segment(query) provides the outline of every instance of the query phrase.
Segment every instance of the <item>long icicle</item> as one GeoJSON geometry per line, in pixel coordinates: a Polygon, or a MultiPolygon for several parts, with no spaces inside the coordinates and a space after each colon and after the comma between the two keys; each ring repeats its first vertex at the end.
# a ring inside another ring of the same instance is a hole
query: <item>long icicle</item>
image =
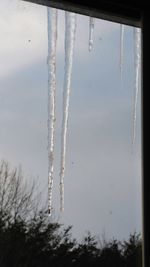
{"type": "Polygon", "coordinates": [[[62,122],[61,143],[61,156],[60,177],[60,210],[63,211],[64,209],[64,179],[66,155],[66,147],[67,129],[68,121],[69,101],[70,94],[71,80],[72,70],[73,58],[74,44],[75,40],[76,24],[76,14],[68,12],[66,12],[65,15],[65,28],[66,26],[65,35],[65,72],[64,76],[63,95],[63,118],[62,122]]]}
{"type": "Polygon", "coordinates": [[[135,80],[134,91],[135,91],[134,95],[133,112],[133,135],[132,142],[134,145],[136,134],[136,119],[137,113],[136,115],[137,107],[138,93],[140,85],[140,72],[141,54],[141,32],[140,28],[134,28],[134,62],[135,76],[135,80]]]}
{"type": "Polygon", "coordinates": [[[57,34],[57,10],[53,8],[47,8],[48,33],[48,61],[47,59],[48,67],[48,120],[47,124],[48,128],[48,211],[49,215],[51,215],[52,209],[52,193],[53,181],[54,161],[54,141],[55,121],[55,101],[56,81],[56,54],[57,34]]]}
{"type": "Polygon", "coordinates": [[[90,53],[93,47],[93,40],[94,26],[94,18],[93,17],[89,17],[89,51],[90,53]]]}
{"type": "Polygon", "coordinates": [[[124,25],[122,24],[120,24],[120,74],[121,86],[122,88],[122,84],[123,70],[123,62],[124,64],[123,60],[124,62],[123,57],[124,52],[123,54],[124,50],[124,25]]]}

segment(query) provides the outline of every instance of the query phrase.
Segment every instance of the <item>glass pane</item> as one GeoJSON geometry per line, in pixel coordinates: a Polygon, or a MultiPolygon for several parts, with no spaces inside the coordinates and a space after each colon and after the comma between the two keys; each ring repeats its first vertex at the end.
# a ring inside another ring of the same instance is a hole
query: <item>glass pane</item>
{"type": "MultiPolygon", "coordinates": [[[[141,186],[141,96],[139,91],[137,103],[136,138],[133,146],[132,143],[133,113],[135,87],[134,48],[133,27],[124,26],[122,83],[120,76],[120,24],[102,20],[95,19],[93,38],[93,47],[90,53],[88,48],[89,36],[89,17],[77,14],[77,24],[73,62],[67,141],[67,146],[65,180],[65,210],[61,214],[59,210],[59,182],[62,111],[62,102],[65,56],[64,52],[65,24],[65,12],[58,10],[58,33],[56,70],[57,80],[56,107],[55,150],[53,200],[54,218],[65,225],[73,225],[72,234],[80,242],[89,230],[93,236],[105,237],[107,241],[113,238],[120,240],[128,239],[129,235],[135,232],[142,233],[141,186]]],[[[47,25],[47,8],[42,6],[15,0],[11,1],[7,0],[0,2],[0,97],[1,104],[0,121],[1,128],[0,135],[0,159],[6,159],[13,167],[21,163],[24,177],[28,182],[34,178],[39,185],[43,201],[47,200],[47,190],[48,186],[47,175],[48,170],[47,133],[47,121],[48,117],[47,110],[48,101],[47,96],[48,81],[47,58],[48,48],[47,25]]]]}

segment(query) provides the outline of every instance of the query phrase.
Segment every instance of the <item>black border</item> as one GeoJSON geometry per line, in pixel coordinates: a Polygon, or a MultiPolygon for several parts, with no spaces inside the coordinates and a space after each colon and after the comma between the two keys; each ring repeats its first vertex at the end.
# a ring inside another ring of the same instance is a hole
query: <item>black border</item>
{"type": "Polygon", "coordinates": [[[30,2],[42,5],[59,8],[60,9],[71,11],[81,14],[92,16],[99,18],[104,19],[115,22],[126,24],[133,26],[140,26],[141,20],[141,10],[143,10],[143,5],[138,3],[136,0],[94,0],[90,1],[86,0],[22,0],[25,1],[30,2]]]}

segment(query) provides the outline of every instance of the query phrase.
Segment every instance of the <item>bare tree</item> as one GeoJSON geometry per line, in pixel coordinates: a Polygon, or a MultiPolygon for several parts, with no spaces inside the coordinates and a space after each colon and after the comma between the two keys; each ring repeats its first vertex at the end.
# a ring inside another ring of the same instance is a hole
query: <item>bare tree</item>
{"type": "Polygon", "coordinates": [[[9,220],[9,221],[13,221],[19,218],[19,217],[25,220],[29,219],[30,217],[35,215],[38,208],[38,205],[40,201],[40,195],[36,196],[35,195],[35,185],[34,181],[32,182],[31,182],[30,186],[24,181],[22,173],[21,167],[10,169],[9,163],[7,161],[3,160],[0,163],[0,214],[1,218],[9,220]]]}

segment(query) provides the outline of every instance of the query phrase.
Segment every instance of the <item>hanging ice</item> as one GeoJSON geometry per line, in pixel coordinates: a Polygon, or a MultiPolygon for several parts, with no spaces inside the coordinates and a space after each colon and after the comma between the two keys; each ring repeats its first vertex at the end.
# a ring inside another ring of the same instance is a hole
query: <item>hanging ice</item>
{"type": "Polygon", "coordinates": [[[89,52],[92,50],[93,46],[93,40],[94,26],[94,18],[93,17],[89,17],[89,52]]]}
{"type": "Polygon", "coordinates": [[[47,59],[48,67],[48,124],[47,122],[48,130],[48,199],[49,197],[48,208],[49,214],[51,214],[52,208],[52,193],[53,181],[54,161],[54,141],[55,121],[55,100],[56,80],[56,53],[57,33],[57,10],[53,8],[47,8],[48,33],[48,61],[47,59]]]}
{"type": "Polygon", "coordinates": [[[120,73],[121,85],[122,87],[122,83],[123,69],[123,57],[124,43],[124,25],[121,24],[120,27],[120,73]]]}
{"type": "Polygon", "coordinates": [[[136,125],[136,111],[137,107],[138,93],[140,85],[140,72],[141,54],[141,32],[140,28],[134,28],[134,61],[135,77],[134,92],[134,96],[133,113],[133,137],[132,141],[133,145],[135,141],[136,125]]]}
{"type": "Polygon", "coordinates": [[[65,12],[65,28],[66,26],[65,35],[65,72],[64,76],[63,95],[63,118],[62,122],[61,143],[61,156],[60,177],[60,210],[63,211],[64,209],[64,176],[65,168],[66,148],[67,127],[68,121],[69,100],[70,93],[71,81],[72,68],[73,60],[74,42],[75,42],[76,22],[76,14],[68,12],[65,12]]]}
{"type": "MultiPolygon", "coordinates": [[[[47,123],[48,129],[48,194],[49,198],[48,207],[49,215],[52,211],[52,191],[53,183],[54,161],[54,143],[55,121],[55,108],[56,74],[56,55],[57,33],[57,10],[53,8],[47,8],[48,30],[48,119],[47,123]]],[[[76,28],[76,16],[74,13],[66,12],[65,13],[65,69],[63,89],[63,115],[61,137],[61,151],[60,174],[60,210],[63,211],[64,209],[64,177],[65,171],[66,153],[67,131],[68,122],[69,102],[70,93],[71,85],[72,67],[73,63],[73,55],[75,38],[76,28]]],[[[134,30],[134,42],[135,50],[134,54],[135,64],[135,90],[133,113],[133,144],[135,140],[136,116],[136,112],[138,93],[140,81],[139,77],[140,71],[141,45],[141,33],[140,29],[136,28],[134,30]]],[[[124,25],[120,25],[120,73],[121,81],[122,83],[123,63],[124,29],[124,25]]],[[[91,51],[93,46],[94,18],[93,17],[89,17],[89,51],[91,51]]]]}

